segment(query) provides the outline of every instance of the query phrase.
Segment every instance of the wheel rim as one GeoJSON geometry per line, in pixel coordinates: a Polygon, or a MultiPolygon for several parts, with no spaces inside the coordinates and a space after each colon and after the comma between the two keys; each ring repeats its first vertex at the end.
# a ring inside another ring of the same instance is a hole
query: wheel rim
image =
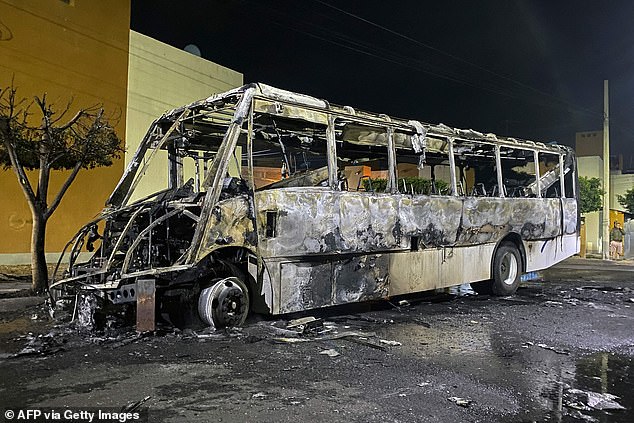
{"type": "Polygon", "coordinates": [[[234,326],[240,326],[246,318],[248,312],[249,304],[248,294],[240,281],[236,278],[230,277],[218,281],[212,287],[205,289],[206,293],[202,295],[199,301],[199,312],[204,322],[218,328],[234,326]]]}
{"type": "Polygon", "coordinates": [[[219,303],[216,312],[218,315],[218,320],[228,326],[236,324],[241,318],[244,312],[244,293],[238,285],[228,281],[223,284],[223,288],[218,296],[219,303]]]}
{"type": "Polygon", "coordinates": [[[516,257],[512,252],[508,252],[504,254],[500,263],[500,272],[501,278],[504,284],[508,285],[512,285],[515,281],[517,277],[518,271],[518,262],[516,257]]]}

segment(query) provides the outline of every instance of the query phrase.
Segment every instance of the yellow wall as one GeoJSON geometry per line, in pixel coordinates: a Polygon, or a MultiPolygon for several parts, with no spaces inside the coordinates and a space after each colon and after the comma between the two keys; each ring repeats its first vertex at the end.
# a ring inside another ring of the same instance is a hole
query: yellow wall
{"type": "MultiPolygon", "coordinates": [[[[113,0],[103,1],[75,0],[68,2],[60,0],[0,0],[0,86],[9,86],[13,77],[18,96],[30,98],[47,93],[48,101],[62,107],[73,98],[73,110],[102,103],[108,113],[119,115],[116,131],[123,140],[125,133],[130,0],[113,0]]],[[[47,238],[47,252],[58,252],[81,225],[98,213],[121,175],[123,167],[123,158],[108,168],[82,171],[49,222],[47,238]]],[[[0,170],[0,191],[3,200],[0,204],[0,262],[23,261],[30,249],[31,215],[13,172],[0,170]]],[[[65,172],[55,172],[49,193],[55,193],[65,177],[65,172]]]]}
{"type": "MultiPolygon", "coordinates": [[[[156,40],[131,30],[130,41],[129,78],[126,140],[127,144],[126,163],[130,161],[153,120],[160,116],[166,111],[209,96],[213,94],[223,92],[242,85],[243,81],[242,74],[156,40]]],[[[157,156],[146,172],[145,177],[136,189],[132,199],[136,199],[167,187],[167,160],[165,154],[157,156]]],[[[186,166],[185,179],[189,178],[194,162],[189,160],[191,166],[186,166]]]]}

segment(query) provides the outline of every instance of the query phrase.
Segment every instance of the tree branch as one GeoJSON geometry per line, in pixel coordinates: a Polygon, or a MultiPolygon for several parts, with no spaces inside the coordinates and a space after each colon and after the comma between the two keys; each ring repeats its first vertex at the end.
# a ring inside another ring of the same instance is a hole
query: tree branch
{"type": "Polygon", "coordinates": [[[31,207],[35,206],[36,197],[32,187],[24,169],[18,157],[14,146],[10,139],[11,137],[10,121],[13,116],[13,113],[15,104],[11,96],[9,103],[10,112],[9,116],[2,119],[0,119],[0,133],[2,133],[2,138],[4,146],[8,154],[11,164],[15,174],[28,202],[31,207]]]}
{"type": "Polygon", "coordinates": [[[44,213],[48,207],[48,190],[50,175],[50,171],[49,158],[54,140],[54,135],[52,131],[50,120],[50,111],[46,104],[46,95],[43,95],[42,99],[36,97],[36,101],[42,112],[42,120],[41,129],[43,132],[42,138],[38,147],[39,165],[39,173],[37,191],[37,199],[40,203],[40,208],[44,213]]]}
{"type": "Polygon", "coordinates": [[[72,105],[73,101],[72,97],[67,103],[63,111],[55,113],[59,115],[51,121],[53,125],[60,121],[62,119],[63,119],[66,114],[70,109],[72,105]]]}
{"type": "Polygon", "coordinates": [[[7,151],[15,174],[28,202],[31,207],[35,207],[36,203],[36,196],[29,180],[23,167],[18,158],[14,148],[9,142],[5,140],[4,144],[7,151]]]}
{"type": "Polygon", "coordinates": [[[57,126],[59,130],[63,131],[75,125],[86,113],[86,111],[82,109],[83,110],[79,110],[75,116],[65,124],[61,126],[57,126]]]}
{"type": "Polygon", "coordinates": [[[63,197],[70,186],[74,180],[82,166],[82,162],[77,162],[72,171],[58,192],[51,204],[48,208],[44,213],[45,219],[48,219],[54,212],[59,205],[63,197]]]}

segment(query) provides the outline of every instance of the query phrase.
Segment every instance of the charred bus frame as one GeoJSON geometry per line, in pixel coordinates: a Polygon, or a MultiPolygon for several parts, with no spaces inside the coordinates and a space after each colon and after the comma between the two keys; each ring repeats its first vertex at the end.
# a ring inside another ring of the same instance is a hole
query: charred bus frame
{"type": "Polygon", "coordinates": [[[77,232],[64,251],[70,255],[68,271],[50,287],[66,295],[83,289],[97,293],[110,303],[149,303],[138,294],[157,298],[162,312],[172,300],[210,325],[241,325],[249,311],[279,314],[447,287],[469,282],[478,290],[506,296],[516,290],[522,273],[545,268],[579,252],[576,162],[571,148],[398,119],[330,104],[326,101],[260,84],[251,84],[165,113],[153,123],[100,216],[77,232]],[[168,175],[161,189],[140,199],[138,190],[162,150],[167,152],[168,175]],[[80,252],[101,242],[89,261],[79,263],[80,252]]]}

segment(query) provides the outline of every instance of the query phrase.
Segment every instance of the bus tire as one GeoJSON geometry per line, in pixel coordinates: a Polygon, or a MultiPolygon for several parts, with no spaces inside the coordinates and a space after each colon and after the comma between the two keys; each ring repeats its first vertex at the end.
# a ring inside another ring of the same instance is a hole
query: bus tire
{"type": "Polygon", "coordinates": [[[519,285],[522,272],[522,263],[520,253],[513,243],[502,243],[497,249],[494,256],[492,266],[492,279],[479,282],[471,283],[472,288],[479,294],[502,296],[507,296],[515,293],[519,285]]]}
{"type": "Polygon", "coordinates": [[[241,326],[245,321],[249,311],[250,303],[248,290],[245,284],[237,277],[226,277],[228,278],[217,279],[208,287],[201,290],[198,303],[198,313],[201,319],[205,324],[217,328],[241,326]]]}
{"type": "Polygon", "coordinates": [[[492,295],[503,296],[513,295],[519,286],[522,272],[522,261],[520,253],[514,244],[510,243],[503,243],[497,249],[494,257],[492,270],[493,276],[491,287],[492,295]]]}

